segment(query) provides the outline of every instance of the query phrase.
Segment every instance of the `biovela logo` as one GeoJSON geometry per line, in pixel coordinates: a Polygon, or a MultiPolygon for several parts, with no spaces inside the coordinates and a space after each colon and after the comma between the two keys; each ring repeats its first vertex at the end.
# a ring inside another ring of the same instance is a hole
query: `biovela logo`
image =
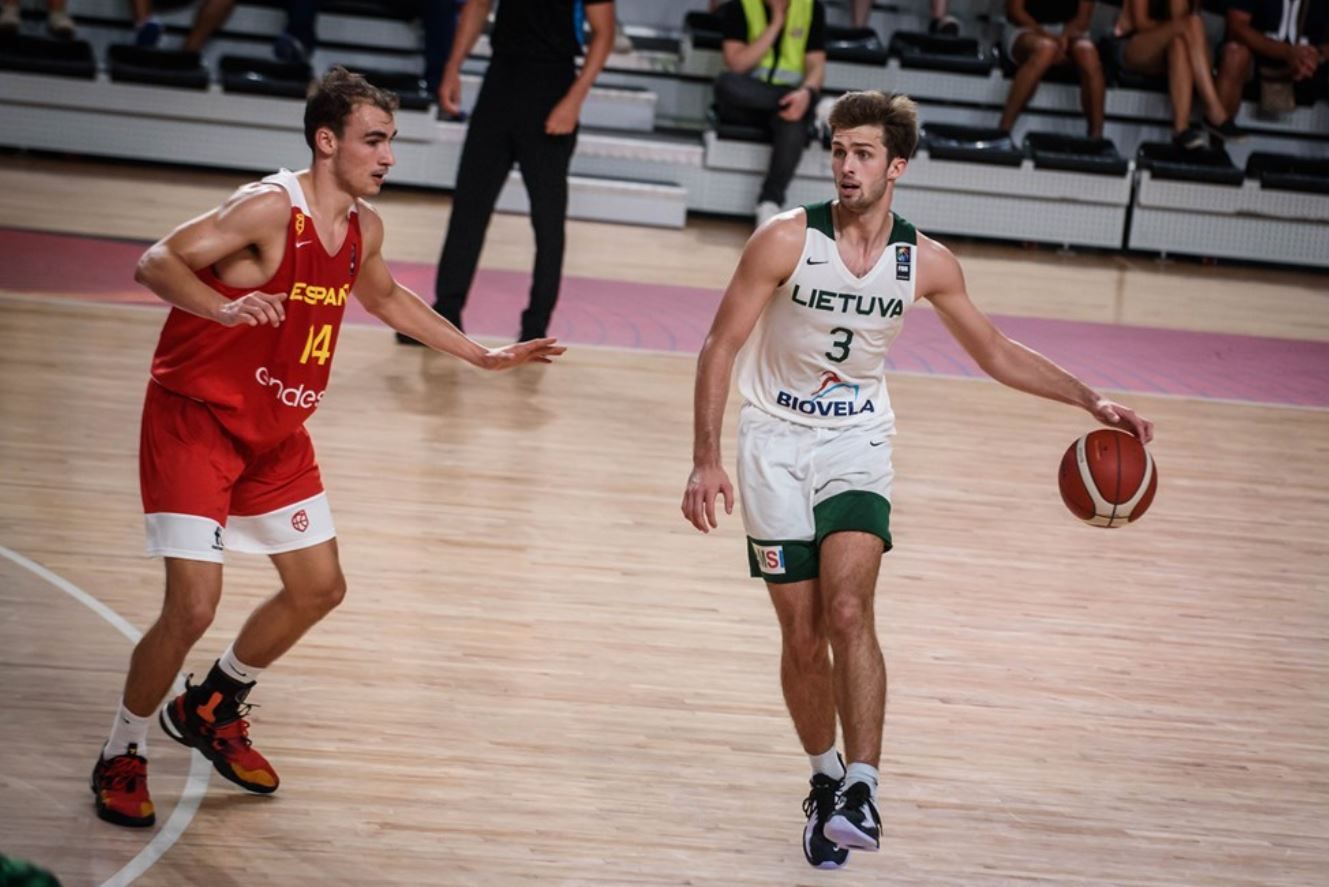
{"type": "Polygon", "coordinates": [[[847,382],[834,372],[826,371],[822,375],[818,388],[810,396],[800,397],[787,391],[779,391],[776,398],[777,405],[811,416],[830,417],[846,417],[875,412],[875,406],[869,398],[859,403],[860,388],[858,384],[847,382]]]}

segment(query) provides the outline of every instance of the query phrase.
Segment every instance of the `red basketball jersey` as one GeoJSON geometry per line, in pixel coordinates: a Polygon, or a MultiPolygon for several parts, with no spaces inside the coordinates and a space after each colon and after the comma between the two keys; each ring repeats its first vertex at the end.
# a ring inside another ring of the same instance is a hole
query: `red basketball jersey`
{"type": "MultiPolygon", "coordinates": [[[[255,290],[287,294],[283,324],[228,327],[173,307],[164,325],[152,363],[152,378],[166,389],[203,402],[231,434],[256,453],[273,446],[299,428],[316,409],[326,389],[345,304],[356,279],[363,252],[357,214],[352,208],[345,240],[335,255],[329,255],[318,235],[297,175],[284,169],[262,181],[280,185],[290,197],[291,211],[283,260],[271,279],[255,290]]],[[[228,286],[209,267],[196,272],[199,279],[230,300],[241,297],[253,290],[228,286]]]]}

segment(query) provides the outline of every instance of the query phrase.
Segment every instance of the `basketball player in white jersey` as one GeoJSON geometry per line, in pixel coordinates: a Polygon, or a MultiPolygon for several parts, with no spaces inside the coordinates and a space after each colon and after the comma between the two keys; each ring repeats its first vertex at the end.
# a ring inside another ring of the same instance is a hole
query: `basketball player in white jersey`
{"type": "Polygon", "coordinates": [[[785,701],[813,771],[805,810],[804,853],[810,864],[829,869],[845,864],[849,849],[877,850],[881,839],[876,797],[886,692],[885,664],[875,632],[873,602],[881,556],[889,549],[894,418],[884,379],[886,352],[916,301],[929,298],[948,330],[990,376],[1013,388],[1081,407],[1105,424],[1151,440],[1152,424],[1123,405],[1109,401],[1044,357],[1004,336],[970,300],[959,264],[948,250],[890,211],[894,189],[918,143],[916,106],[908,97],[872,91],[844,94],[831,110],[832,166],[838,199],[785,212],[758,230],[746,246],[699,356],[695,393],[694,464],[682,502],[683,515],[703,533],[717,526],[716,499],[723,495],[726,513],[732,513],[733,489],[720,459],[722,419],[735,360],[744,404],[739,418],[738,478],[751,575],[765,580],[782,629],[781,679],[785,701]],[[843,732],[847,769],[835,746],[837,712],[843,732]]]}

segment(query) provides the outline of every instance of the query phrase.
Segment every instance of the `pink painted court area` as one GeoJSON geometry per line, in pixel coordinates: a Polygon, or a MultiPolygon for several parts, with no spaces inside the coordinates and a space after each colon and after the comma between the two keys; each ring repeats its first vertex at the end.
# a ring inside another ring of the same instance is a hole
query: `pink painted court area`
{"type": "MultiPolygon", "coordinates": [[[[998,315],[995,320],[1007,334],[1044,353],[1093,386],[1117,391],[1309,407],[1329,407],[1329,343],[998,315]]],[[[696,354],[721,296],[718,290],[636,283],[597,278],[566,277],[550,333],[566,343],[696,354]]],[[[144,243],[0,229],[0,290],[117,303],[161,304],[155,297],[133,284],[132,271],[144,243]]],[[[983,375],[928,309],[909,314],[902,335],[892,347],[888,366],[893,371],[953,377],[979,377],[983,375]]],[[[524,272],[480,270],[462,322],[469,333],[484,337],[514,337],[526,299],[530,276],[524,272]]],[[[398,262],[391,265],[397,279],[426,298],[432,298],[434,265],[398,262]]],[[[354,301],[348,304],[347,322],[378,324],[354,301]]]]}

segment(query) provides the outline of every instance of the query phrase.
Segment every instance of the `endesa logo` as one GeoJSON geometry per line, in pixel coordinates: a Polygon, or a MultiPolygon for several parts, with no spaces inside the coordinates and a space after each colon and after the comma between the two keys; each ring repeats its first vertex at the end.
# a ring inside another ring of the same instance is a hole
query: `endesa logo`
{"type": "Polygon", "coordinates": [[[257,382],[264,387],[272,389],[277,400],[282,404],[289,407],[304,409],[314,409],[320,402],[325,392],[308,389],[302,384],[294,387],[286,386],[281,380],[273,377],[267,367],[260,367],[256,372],[255,377],[257,382]]]}
{"type": "Polygon", "coordinates": [[[304,302],[315,306],[324,305],[331,307],[341,307],[345,305],[351,287],[348,283],[339,288],[312,285],[304,282],[295,282],[289,294],[289,301],[294,302],[304,302]]]}

